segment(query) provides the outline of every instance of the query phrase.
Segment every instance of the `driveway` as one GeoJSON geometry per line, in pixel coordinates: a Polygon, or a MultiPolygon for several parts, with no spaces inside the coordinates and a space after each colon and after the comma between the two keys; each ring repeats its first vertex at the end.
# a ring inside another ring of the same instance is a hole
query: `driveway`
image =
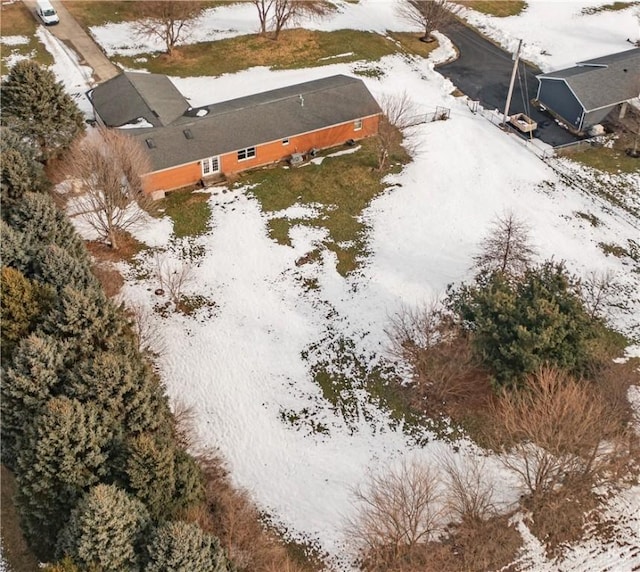
{"type": "MultiPolygon", "coordinates": [[[[52,4],[58,15],[60,20],[59,24],[47,27],[50,32],[59,39],[71,45],[78,54],[80,59],[80,63],[87,65],[93,69],[94,78],[98,84],[119,74],[119,69],[110,62],[94,41],[82,28],[59,0],[52,0],[52,4]]],[[[22,0],[39,24],[43,24],[36,14],[36,0],[22,0]]]]}
{"type": "MultiPolygon", "coordinates": [[[[472,99],[480,101],[483,107],[504,112],[504,108],[513,67],[512,55],[487,40],[470,28],[456,21],[442,31],[458,48],[459,58],[453,62],[436,67],[439,72],[448,78],[464,93],[472,99]]],[[[547,114],[539,111],[530,105],[527,111],[525,104],[536,96],[538,83],[535,74],[540,72],[525,64],[526,82],[520,63],[522,90],[517,76],[509,114],[525,112],[538,123],[537,137],[546,143],[555,146],[573,142],[579,139],[561,127],[547,114]],[[522,98],[526,83],[527,97],[522,98]]]]}

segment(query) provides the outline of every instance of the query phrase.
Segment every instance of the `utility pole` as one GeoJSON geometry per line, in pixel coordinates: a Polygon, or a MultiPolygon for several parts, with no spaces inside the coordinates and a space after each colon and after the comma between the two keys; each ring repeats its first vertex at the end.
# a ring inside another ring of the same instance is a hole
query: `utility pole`
{"type": "Polygon", "coordinates": [[[508,118],[508,114],[512,97],[514,87],[515,79],[518,67],[520,54],[522,43],[522,39],[520,39],[517,50],[514,56],[514,64],[511,77],[505,108],[503,122],[505,129],[507,124],[508,118]]]}

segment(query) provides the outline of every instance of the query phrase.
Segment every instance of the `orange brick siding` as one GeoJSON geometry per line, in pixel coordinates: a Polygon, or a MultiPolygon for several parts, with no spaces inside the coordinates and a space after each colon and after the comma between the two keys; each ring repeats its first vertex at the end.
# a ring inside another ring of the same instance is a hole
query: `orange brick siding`
{"type": "MultiPolygon", "coordinates": [[[[362,128],[354,131],[354,121],[309,133],[290,137],[288,145],[283,145],[282,140],[263,144],[256,144],[256,157],[238,161],[236,151],[222,155],[220,159],[220,166],[222,173],[229,174],[276,162],[285,159],[293,153],[307,153],[311,148],[324,149],[343,144],[349,139],[358,140],[372,136],[378,133],[379,115],[362,119],[362,128]]],[[[172,190],[199,182],[202,176],[200,162],[195,162],[173,168],[151,173],[145,176],[145,192],[151,192],[157,190],[172,190]]]]}

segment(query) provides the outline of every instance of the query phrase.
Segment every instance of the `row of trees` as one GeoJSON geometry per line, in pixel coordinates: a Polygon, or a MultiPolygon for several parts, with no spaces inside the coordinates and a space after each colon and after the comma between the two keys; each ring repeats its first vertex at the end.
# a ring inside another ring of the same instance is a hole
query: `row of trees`
{"type": "MultiPolygon", "coordinates": [[[[2,163],[1,307],[3,319],[1,404],[2,462],[15,473],[18,487],[17,506],[25,537],[36,555],[43,561],[61,560],[55,570],[167,570],[222,571],[232,569],[217,539],[194,525],[180,520],[180,515],[204,501],[204,479],[197,462],[183,449],[160,379],[138,349],[140,345],[123,310],[112,305],[92,273],[85,245],[49,195],[42,163],[67,152],[83,129],[80,113],[52,75],[31,62],[19,62],[2,85],[2,144],[13,159],[2,163]],[[41,86],[39,102],[29,96],[34,82],[41,86]]],[[[88,185],[102,184],[94,178],[86,181],[88,185]]]]}
{"type": "MultiPolygon", "coordinates": [[[[139,35],[156,38],[164,43],[167,55],[172,55],[178,43],[186,38],[199,25],[206,3],[199,0],[144,0],[136,3],[136,13],[137,19],[134,26],[139,35]]],[[[258,17],[260,34],[278,40],[283,29],[305,17],[318,18],[326,16],[333,8],[328,0],[246,0],[255,6],[258,17]]],[[[447,0],[403,0],[398,6],[398,14],[410,24],[414,24],[424,31],[422,41],[428,42],[433,41],[432,33],[450,22],[459,6],[447,0]]]]}

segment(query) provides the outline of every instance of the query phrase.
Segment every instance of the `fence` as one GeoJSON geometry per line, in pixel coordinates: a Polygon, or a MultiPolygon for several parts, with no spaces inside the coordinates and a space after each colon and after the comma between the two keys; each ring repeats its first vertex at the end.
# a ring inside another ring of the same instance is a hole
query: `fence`
{"type": "Polygon", "coordinates": [[[413,126],[436,121],[442,120],[446,120],[450,118],[451,110],[445,107],[437,106],[435,112],[429,112],[424,114],[418,115],[408,118],[406,122],[408,126],[413,126]]]}

